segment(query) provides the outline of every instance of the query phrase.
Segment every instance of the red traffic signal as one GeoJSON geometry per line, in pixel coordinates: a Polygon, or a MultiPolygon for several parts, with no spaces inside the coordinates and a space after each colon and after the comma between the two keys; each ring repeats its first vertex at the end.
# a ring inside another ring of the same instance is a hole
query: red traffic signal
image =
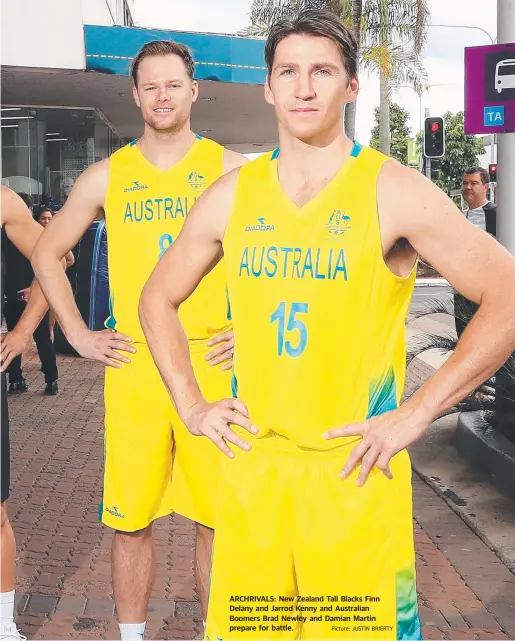
{"type": "Polygon", "coordinates": [[[444,122],[441,117],[426,117],[424,125],[424,156],[427,158],[442,158],[445,154],[445,137],[444,122]]]}
{"type": "Polygon", "coordinates": [[[490,182],[497,182],[497,164],[490,164],[489,167],[489,174],[490,182]]]}

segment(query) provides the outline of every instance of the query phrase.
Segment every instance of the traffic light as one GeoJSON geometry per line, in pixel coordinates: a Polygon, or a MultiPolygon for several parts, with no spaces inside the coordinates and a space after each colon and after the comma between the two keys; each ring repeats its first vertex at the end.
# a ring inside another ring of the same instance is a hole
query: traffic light
{"type": "MultiPolygon", "coordinates": [[[[432,182],[436,182],[440,177],[440,159],[431,159],[431,173],[430,178],[432,182]]],[[[428,177],[427,170],[427,165],[428,159],[424,156],[422,160],[422,173],[428,177]]]]}
{"type": "Polygon", "coordinates": [[[490,164],[489,167],[489,176],[490,182],[497,182],[497,164],[490,164]]]}
{"type": "Polygon", "coordinates": [[[431,179],[434,183],[435,182],[439,179],[440,175],[440,160],[438,159],[433,159],[431,162],[431,179]]]}
{"type": "Polygon", "coordinates": [[[441,117],[428,117],[425,119],[424,134],[424,155],[428,158],[440,158],[444,156],[445,152],[445,139],[444,122],[441,117]]]}

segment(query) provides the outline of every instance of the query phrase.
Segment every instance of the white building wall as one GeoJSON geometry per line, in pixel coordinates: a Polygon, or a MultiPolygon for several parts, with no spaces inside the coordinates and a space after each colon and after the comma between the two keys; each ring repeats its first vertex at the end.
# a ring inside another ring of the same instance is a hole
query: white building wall
{"type": "Polygon", "coordinates": [[[83,24],[110,26],[114,24],[123,24],[123,0],[1,0],[1,65],[59,69],[85,69],[85,60],[83,24]]]}
{"type": "Polygon", "coordinates": [[[82,0],[82,16],[84,24],[110,26],[118,22],[116,19],[116,13],[113,9],[114,0],[82,0]]]}
{"type": "Polygon", "coordinates": [[[1,0],[1,65],[43,68],[72,69],[85,69],[85,55],[82,12],[82,0],[1,0]]]}

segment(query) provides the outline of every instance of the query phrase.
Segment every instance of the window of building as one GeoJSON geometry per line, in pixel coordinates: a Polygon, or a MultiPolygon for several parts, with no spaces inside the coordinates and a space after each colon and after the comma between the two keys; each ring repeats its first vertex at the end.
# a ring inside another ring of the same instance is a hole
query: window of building
{"type": "Polygon", "coordinates": [[[66,200],[77,177],[91,164],[108,156],[120,143],[115,133],[103,118],[93,109],[34,108],[8,106],[1,109],[2,145],[2,183],[17,192],[29,193],[37,204],[44,203],[59,207],[66,200]]]}

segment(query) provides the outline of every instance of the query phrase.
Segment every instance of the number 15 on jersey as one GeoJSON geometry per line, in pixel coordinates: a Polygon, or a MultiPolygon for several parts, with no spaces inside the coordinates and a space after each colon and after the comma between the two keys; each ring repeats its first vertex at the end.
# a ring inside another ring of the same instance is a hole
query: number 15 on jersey
{"type": "Polygon", "coordinates": [[[270,318],[271,323],[278,322],[278,355],[282,357],[283,353],[294,358],[299,357],[304,351],[306,347],[308,339],[308,332],[305,322],[298,316],[308,312],[308,303],[291,303],[289,311],[287,302],[281,302],[270,318]],[[285,337],[285,330],[288,334],[285,337]],[[286,316],[288,318],[286,325],[286,316]],[[293,338],[296,337],[296,342],[293,338]]]}

